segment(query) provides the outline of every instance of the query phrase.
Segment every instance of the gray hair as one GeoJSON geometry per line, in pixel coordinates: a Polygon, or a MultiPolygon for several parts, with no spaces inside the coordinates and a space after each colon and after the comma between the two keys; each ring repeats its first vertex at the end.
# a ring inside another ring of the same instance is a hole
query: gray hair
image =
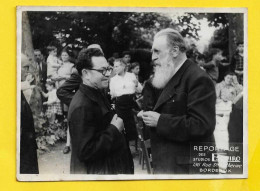
{"type": "Polygon", "coordinates": [[[165,29],[164,29],[158,32],[154,37],[155,38],[156,38],[160,36],[166,36],[167,38],[169,48],[170,47],[178,46],[181,52],[185,52],[187,50],[185,41],[184,40],[184,39],[181,34],[177,31],[173,29],[169,28],[165,29]]]}

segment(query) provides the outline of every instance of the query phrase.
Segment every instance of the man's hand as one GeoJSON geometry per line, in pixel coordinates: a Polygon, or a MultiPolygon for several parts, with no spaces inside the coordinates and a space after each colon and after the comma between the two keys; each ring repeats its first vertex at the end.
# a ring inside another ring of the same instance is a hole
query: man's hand
{"type": "Polygon", "coordinates": [[[118,117],[116,113],[113,117],[113,119],[112,119],[110,124],[114,125],[119,131],[120,132],[122,132],[124,129],[124,125],[123,120],[119,117],[118,117]]]}
{"type": "Polygon", "coordinates": [[[143,116],[144,111],[142,109],[137,115],[137,117],[142,118],[143,116]]]}
{"type": "Polygon", "coordinates": [[[155,127],[157,126],[160,115],[159,113],[151,111],[146,111],[148,112],[143,112],[142,118],[145,124],[150,127],[155,127]]]}

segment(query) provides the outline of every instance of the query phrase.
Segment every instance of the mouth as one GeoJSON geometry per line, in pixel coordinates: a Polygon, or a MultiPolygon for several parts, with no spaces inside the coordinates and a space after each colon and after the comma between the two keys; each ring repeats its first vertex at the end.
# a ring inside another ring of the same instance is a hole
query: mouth
{"type": "Polygon", "coordinates": [[[162,65],[161,64],[154,62],[152,63],[153,67],[157,67],[162,65]]]}

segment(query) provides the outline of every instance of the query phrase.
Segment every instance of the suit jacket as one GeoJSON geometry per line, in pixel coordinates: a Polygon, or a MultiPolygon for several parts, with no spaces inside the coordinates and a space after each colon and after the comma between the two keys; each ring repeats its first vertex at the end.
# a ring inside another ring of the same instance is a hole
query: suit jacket
{"type": "Polygon", "coordinates": [[[40,65],[36,62],[32,63],[30,66],[30,72],[33,72],[36,76],[36,81],[41,83],[41,84],[44,88],[47,78],[47,66],[46,62],[42,61],[41,63],[42,67],[40,69],[40,65]]]}
{"type": "Polygon", "coordinates": [[[125,174],[133,172],[133,163],[130,152],[123,134],[119,132],[115,126],[110,124],[111,121],[114,114],[107,99],[103,96],[101,92],[88,86],[81,84],[79,89],[72,99],[68,114],[68,119],[71,138],[72,149],[71,162],[71,173],[76,174],[125,174]]]}
{"type": "Polygon", "coordinates": [[[230,118],[228,126],[229,142],[230,143],[243,143],[243,97],[241,97],[237,102],[237,103],[233,105],[231,115],[230,113],[230,118]]]}
{"type": "Polygon", "coordinates": [[[21,105],[20,132],[21,132],[20,139],[20,173],[23,174],[38,174],[39,172],[38,166],[37,151],[36,137],[35,136],[34,121],[31,109],[24,96],[23,92],[21,92],[21,105]]]}
{"type": "Polygon", "coordinates": [[[40,70],[39,68],[39,78],[41,83],[44,84],[46,83],[47,77],[47,64],[44,62],[42,62],[42,69],[40,70]]]}
{"type": "Polygon", "coordinates": [[[195,64],[189,60],[186,61],[168,83],[161,93],[153,109],[156,112],[161,114],[156,128],[151,128],[150,133],[154,172],[161,174],[189,174],[191,169],[190,150],[190,143],[194,143],[200,145],[201,142],[209,142],[214,143],[213,133],[215,126],[215,112],[216,94],[214,85],[206,73],[195,64]]]}

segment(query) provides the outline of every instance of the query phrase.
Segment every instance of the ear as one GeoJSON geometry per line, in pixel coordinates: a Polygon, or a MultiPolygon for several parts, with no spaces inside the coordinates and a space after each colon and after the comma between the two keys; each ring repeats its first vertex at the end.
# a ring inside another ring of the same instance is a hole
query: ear
{"type": "Polygon", "coordinates": [[[83,69],[82,70],[82,77],[85,79],[89,80],[91,78],[90,71],[91,70],[83,69]]]}
{"type": "Polygon", "coordinates": [[[171,48],[170,53],[174,59],[175,58],[180,54],[180,52],[179,47],[177,46],[175,46],[171,48]]]}

